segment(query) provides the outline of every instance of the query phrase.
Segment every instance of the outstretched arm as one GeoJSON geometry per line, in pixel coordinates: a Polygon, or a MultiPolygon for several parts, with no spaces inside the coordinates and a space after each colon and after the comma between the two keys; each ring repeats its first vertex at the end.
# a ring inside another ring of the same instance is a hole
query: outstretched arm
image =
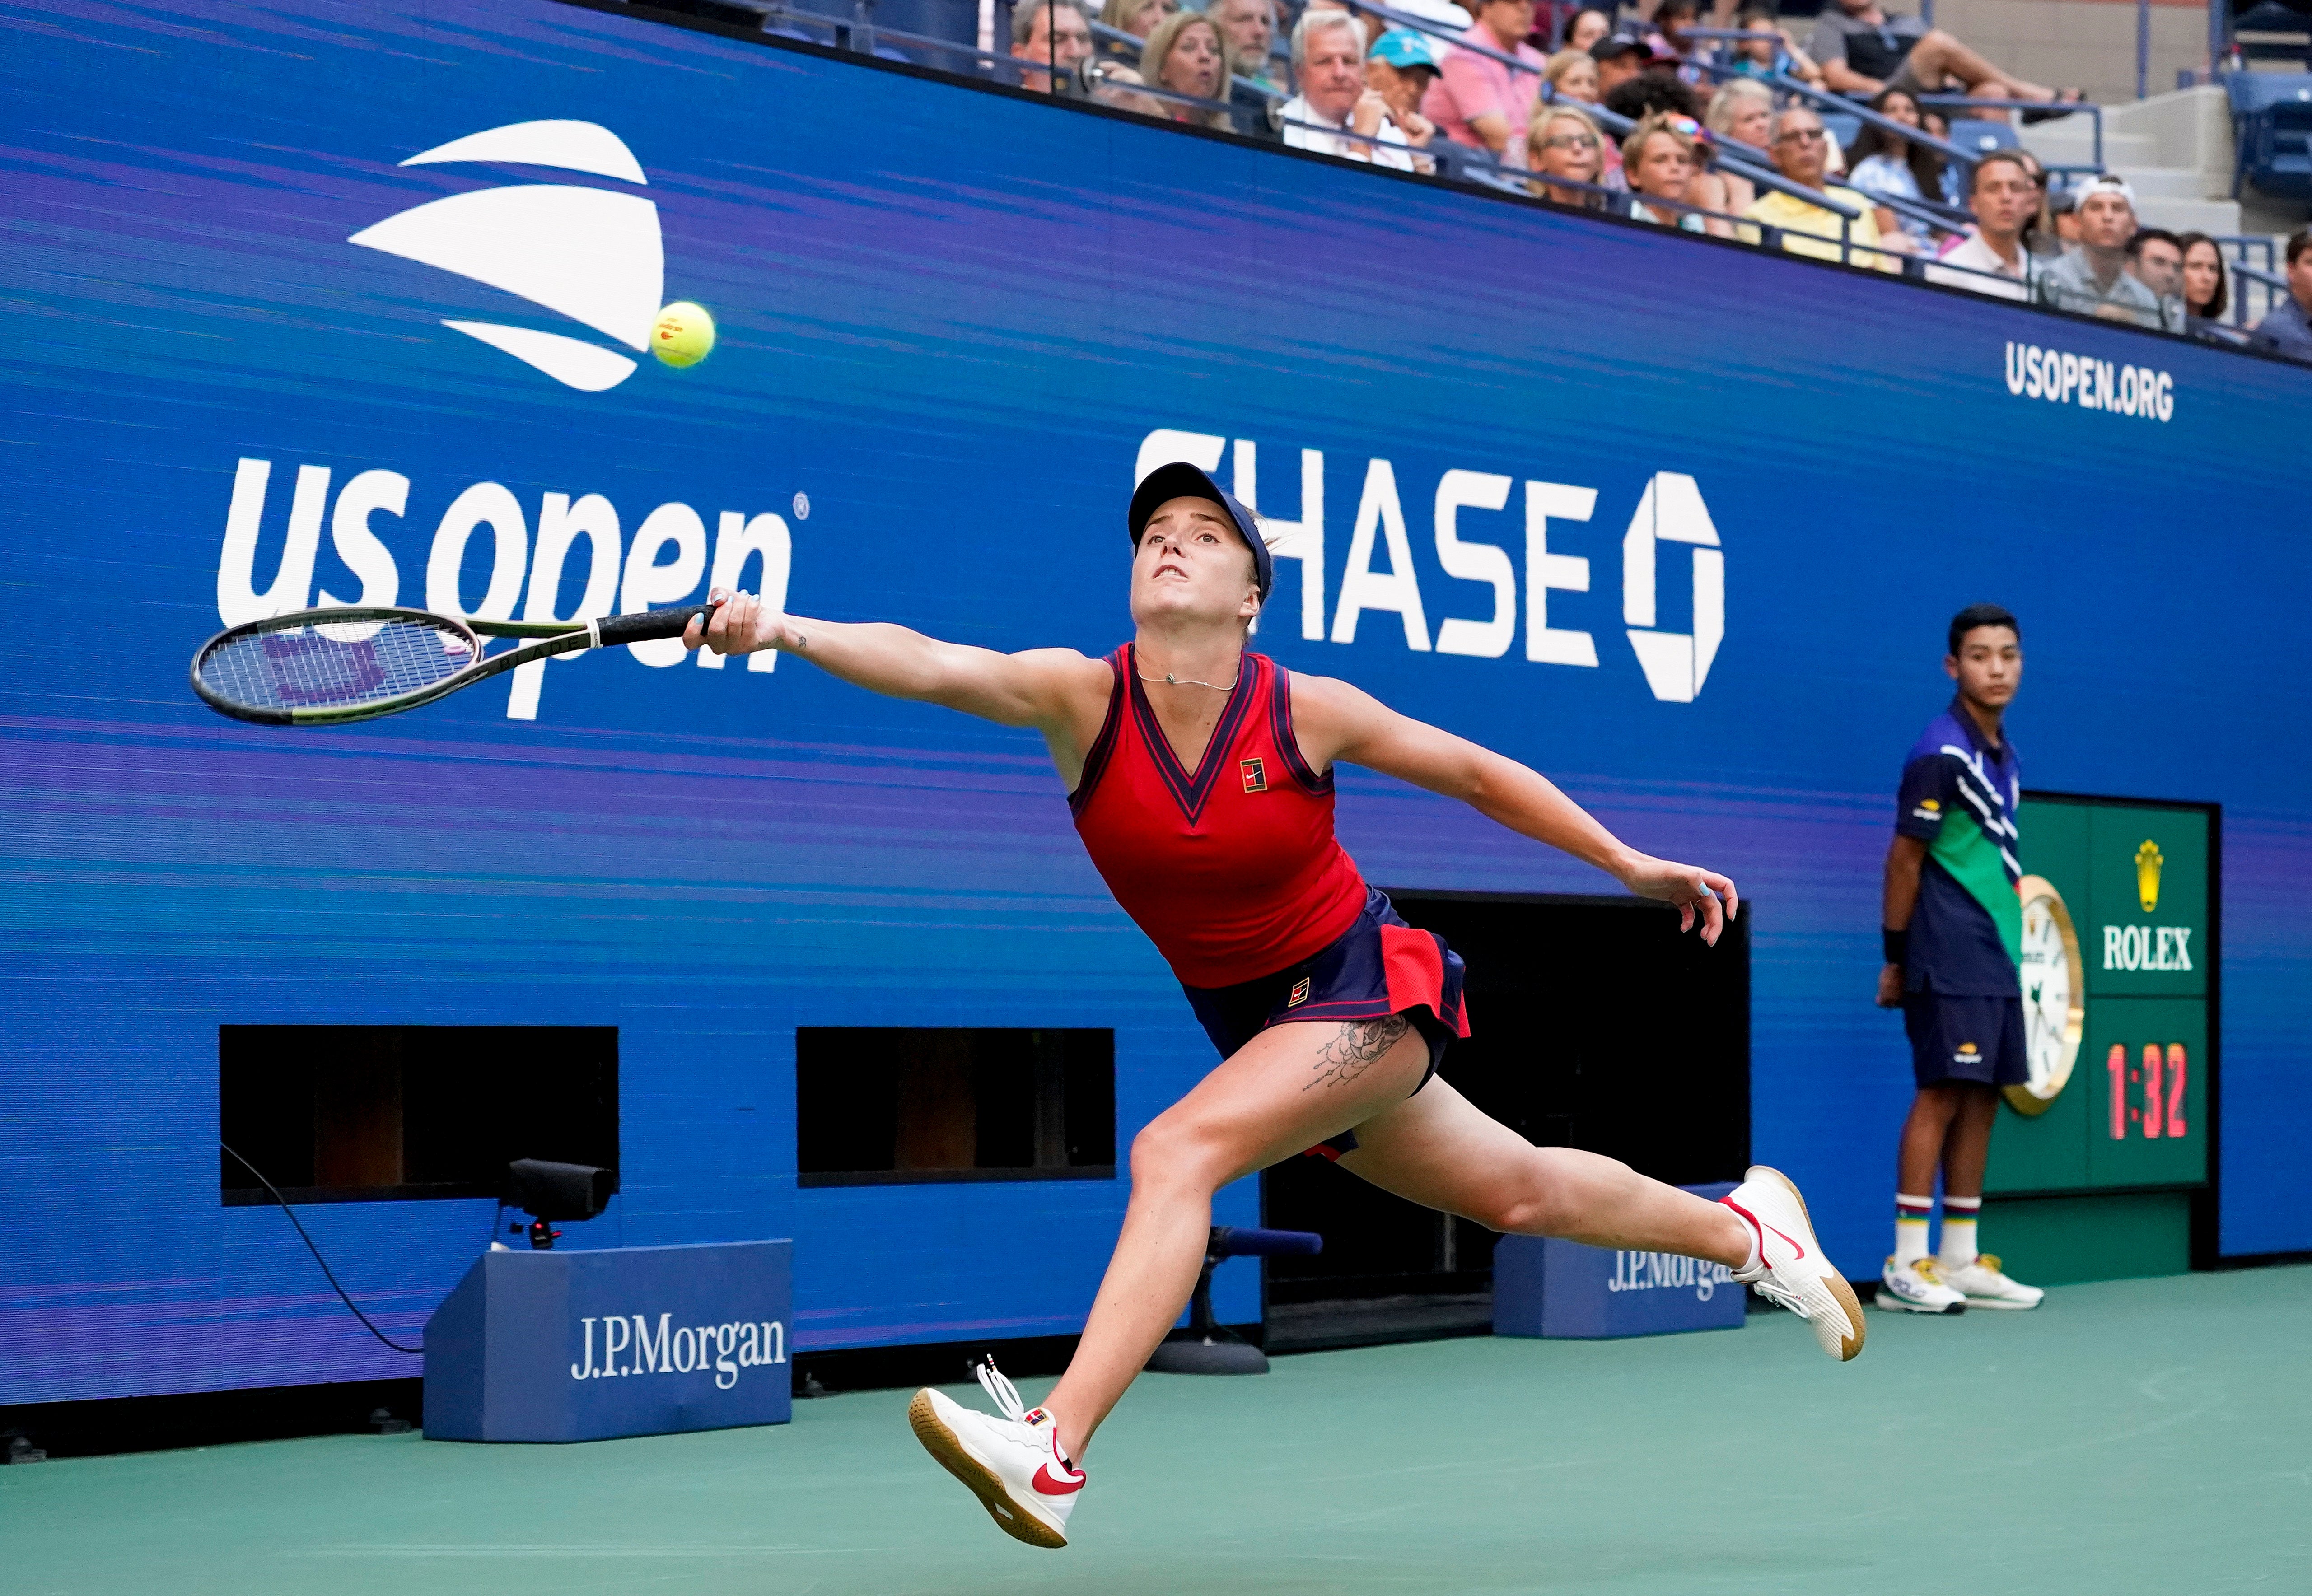
{"type": "Polygon", "coordinates": [[[1319,769],[1335,759],[1358,764],[1465,802],[1511,830],[1546,844],[1607,872],[1633,893],[1675,904],[1681,911],[1680,930],[1693,928],[1699,917],[1703,941],[1713,945],[1738,908],[1738,896],[1730,879],[1696,867],[1663,860],[1631,849],[1537,771],[1468,741],[1399,714],[1345,682],[1295,673],[1292,679],[1296,731],[1319,769]]]}
{"type": "Polygon", "coordinates": [[[722,601],[706,626],[695,619],[685,635],[686,645],[729,654],[774,649],[803,658],[837,678],[885,696],[933,703],[1009,726],[1033,727],[1044,732],[1071,786],[1081,763],[1084,717],[1090,712],[1094,736],[1109,692],[1111,672],[1106,663],[1066,649],[1040,649],[1012,654],[945,642],[888,623],[835,623],[784,615],[749,594],[716,590],[713,596],[722,601]]]}

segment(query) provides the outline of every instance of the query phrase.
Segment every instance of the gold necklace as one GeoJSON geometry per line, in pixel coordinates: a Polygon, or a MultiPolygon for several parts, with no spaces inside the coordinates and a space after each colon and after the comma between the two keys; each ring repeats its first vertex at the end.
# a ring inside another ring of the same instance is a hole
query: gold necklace
{"type": "Polygon", "coordinates": [[[1160,682],[1169,685],[1182,685],[1200,687],[1212,690],[1232,691],[1241,675],[1241,666],[1239,666],[1239,677],[1227,685],[1214,684],[1199,680],[1178,679],[1169,671],[1160,678],[1142,673],[1137,673],[1142,682],[1160,682]]]}

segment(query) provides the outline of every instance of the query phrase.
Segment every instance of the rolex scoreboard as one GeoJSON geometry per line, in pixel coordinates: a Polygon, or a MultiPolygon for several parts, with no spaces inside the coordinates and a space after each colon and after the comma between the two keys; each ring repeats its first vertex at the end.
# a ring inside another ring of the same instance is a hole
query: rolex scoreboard
{"type": "Polygon", "coordinates": [[[2027,793],[2020,817],[2023,915],[2021,982],[2032,1072],[2028,1084],[2007,1088],[1985,1187],[2010,1263],[2036,1280],[2155,1273],[2188,1267],[2193,1192],[2205,1188],[2210,1168],[2216,918],[2211,867],[2219,819],[2214,808],[2027,793]]]}

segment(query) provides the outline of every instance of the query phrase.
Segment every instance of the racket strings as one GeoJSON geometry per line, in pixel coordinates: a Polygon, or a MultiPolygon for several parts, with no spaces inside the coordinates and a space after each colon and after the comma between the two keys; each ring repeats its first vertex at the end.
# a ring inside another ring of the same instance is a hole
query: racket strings
{"type": "Polygon", "coordinates": [[[388,700],[430,686],[474,664],[479,654],[470,639],[454,629],[425,621],[398,618],[251,632],[230,638],[208,653],[199,667],[202,682],[223,697],[253,708],[283,709],[350,706],[388,700]]]}

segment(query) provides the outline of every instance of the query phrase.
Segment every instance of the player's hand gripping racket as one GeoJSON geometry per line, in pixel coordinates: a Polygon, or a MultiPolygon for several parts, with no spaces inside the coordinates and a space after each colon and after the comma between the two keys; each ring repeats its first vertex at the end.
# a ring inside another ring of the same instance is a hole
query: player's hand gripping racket
{"type": "Polygon", "coordinates": [[[209,706],[232,718],[269,725],[328,725],[372,719],[419,707],[534,660],[599,647],[681,636],[693,617],[712,613],[712,604],[682,606],[581,622],[457,619],[416,609],[381,607],[311,608],[231,627],[205,643],[191,662],[191,686],[209,706]],[[484,636],[535,639],[497,654],[486,656],[484,636]]]}

